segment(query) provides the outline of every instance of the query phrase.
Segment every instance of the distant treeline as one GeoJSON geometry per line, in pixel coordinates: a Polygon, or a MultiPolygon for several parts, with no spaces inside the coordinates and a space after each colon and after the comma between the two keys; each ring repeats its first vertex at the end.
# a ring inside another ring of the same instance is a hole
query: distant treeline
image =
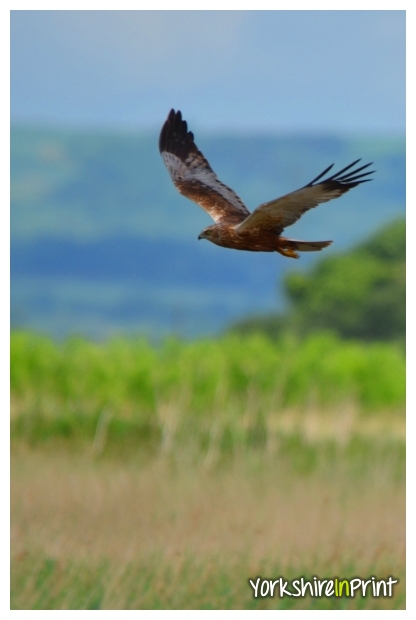
{"type": "MultiPolygon", "coordinates": [[[[124,134],[41,128],[11,127],[11,322],[14,327],[33,329],[61,338],[73,333],[103,340],[114,333],[145,334],[157,340],[172,332],[187,337],[198,337],[223,331],[231,322],[257,313],[283,310],[284,304],[280,282],[296,264],[278,255],[230,251],[197,239],[199,232],[212,221],[201,209],[175,191],[158,151],[158,135],[124,134]]],[[[344,250],[392,219],[403,216],[405,209],[405,137],[319,136],[290,136],[205,136],[204,152],[222,181],[234,189],[250,208],[304,185],[332,162],[340,169],[358,157],[375,162],[375,180],[306,214],[289,232],[296,238],[335,240],[323,257],[344,250]]],[[[295,268],[306,269],[320,256],[304,253],[295,268]]]]}
{"type": "Polygon", "coordinates": [[[388,225],[366,242],[343,254],[322,258],[309,273],[289,273],[283,283],[290,305],[285,314],[253,317],[235,324],[231,330],[243,333],[258,331],[275,338],[288,331],[303,335],[317,330],[330,329],[343,338],[353,338],[367,340],[388,340],[397,339],[405,342],[405,264],[406,250],[405,221],[401,219],[388,225]]]}

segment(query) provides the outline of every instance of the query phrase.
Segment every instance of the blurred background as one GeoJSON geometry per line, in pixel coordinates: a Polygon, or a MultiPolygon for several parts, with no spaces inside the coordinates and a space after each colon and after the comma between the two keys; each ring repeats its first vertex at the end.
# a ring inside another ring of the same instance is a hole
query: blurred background
{"type": "Polygon", "coordinates": [[[401,11],[12,11],[11,18],[11,196],[12,256],[11,317],[13,327],[29,327],[60,337],[74,332],[100,338],[116,333],[139,333],[156,337],[172,333],[190,337],[217,333],[248,314],[281,311],[287,306],[283,282],[288,271],[306,271],[313,262],[351,248],[394,219],[405,216],[405,12],[401,11]],[[201,229],[210,223],[210,217],[175,191],[158,152],[158,133],[171,107],[181,110],[201,149],[222,181],[233,187],[252,211],[258,204],[303,186],[332,162],[338,170],[359,157],[375,163],[375,180],[305,215],[290,232],[294,238],[335,240],[325,254],[304,254],[298,263],[275,256],[222,250],[196,239],[201,229]]]}
{"type": "Polygon", "coordinates": [[[405,608],[405,11],[11,11],[11,264],[12,608],[51,609],[405,608]],[[200,148],[221,180],[239,194],[249,209],[307,184],[333,162],[337,171],[359,158],[374,163],[374,180],[305,214],[289,233],[296,239],[333,241],[331,248],[293,260],[281,256],[230,251],[196,239],[211,218],[176,192],[158,151],[158,135],[171,107],[181,110],[200,148]],[[392,575],[400,581],[393,597],[254,599],[247,578],[256,576],[383,577],[392,575]]]}

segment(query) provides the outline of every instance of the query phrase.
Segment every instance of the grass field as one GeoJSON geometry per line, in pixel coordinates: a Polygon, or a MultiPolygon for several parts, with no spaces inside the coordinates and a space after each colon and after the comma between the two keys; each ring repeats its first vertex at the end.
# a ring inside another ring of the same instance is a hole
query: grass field
{"type": "Polygon", "coordinates": [[[335,454],[330,465],[322,465],[313,472],[296,472],[288,458],[265,463],[261,455],[212,469],[189,467],[186,463],[160,457],[144,463],[136,459],[116,459],[92,460],[90,456],[51,447],[40,450],[20,446],[13,451],[12,466],[12,607],[23,609],[143,609],[252,608],[373,609],[403,608],[405,600],[404,482],[400,475],[403,447],[397,446],[370,455],[373,462],[363,473],[354,461],[335,454]],[[293,579],[302,576],[325,578],[375,577],[384,579],[391,575],[400,580],[392,598],[275,598],[254,599],[247,579],[256,577],[293,579]]]}
{"type": "Polygon", "coordinates": [[[144,342],[116,341],[101,345],[74,340],[59,344],[29,334],[12,334],[12,475],[11,607],[15,609],[400,609],[405,607],[404,354],[396,346],[341,343],[329,336],[316,336],[308,341],[272,343],[259,338],[188,343],[172,341],[155,348],[144,342]],[[273,579],[370,577],[399,579],[392,597],[255,597],[247,579],[260,577],[273,579]]]}

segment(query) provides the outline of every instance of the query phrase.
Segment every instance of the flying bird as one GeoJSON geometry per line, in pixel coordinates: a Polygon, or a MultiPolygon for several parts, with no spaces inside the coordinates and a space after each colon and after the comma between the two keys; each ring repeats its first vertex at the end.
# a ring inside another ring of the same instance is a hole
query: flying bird
{"type": "Polygon", "coordinates": [[[299,258],[298,252],[320,251],[333,241],[301,241],[287,238],[281,235],[285,228],[295,223],[305,212],[321,203],[337,198],[356,186],[372,179],[365,178],[375,171],[361,172],[373,164],[355,167],[361,160],[357,160],[331,176],[323,179],[332,168],[333,163],[307,185],[291,193],[260,205],[251,213],[236,193],[219,180],[202,153],[198,149],[194,141],[193,133],[189,131],[180,111],[175,112],[172,108],[161,130],[159,141],[159,149],[174,184],[179,192],[197,204],[209,214],[215,223],[202,231],[197,239],[206,239],[219,246],[239,250],[262,252],[276,252],[291,258],[299,258]]]}

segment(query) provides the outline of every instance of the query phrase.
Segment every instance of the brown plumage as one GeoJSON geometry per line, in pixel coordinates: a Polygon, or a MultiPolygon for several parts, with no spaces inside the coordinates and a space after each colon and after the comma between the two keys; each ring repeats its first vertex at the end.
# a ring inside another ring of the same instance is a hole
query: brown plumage
{"type": "Polygon", "coordinates": [[[302,188],[289,194],[260,205],[251,213],[234,191],[219,181],[208,162],[195,144],[193,133],[188,131],[186,121],[182,120],[181,112],[172,109],[160,133],[159,148],[165,164],[178,191],[204,209],[213,219],[215,223],[202,231],[198,238],[204,238],[220,246],[238,250],[272,252],[276,251],[285,256],[296,258],[300,257],[297,252],[318,251],[332,243],[332,241],[298,241],[280,236],[284,229],[298,220],[305,212],[321,203],[337,198],[354,187],[372,179],[364,178],[375,171],[361,172],[372,164],[370,163],[351,170],[361,159],[355,161],[330,177],[320,181],[334,165],[327,168],[312,181],[302,188]]]}

